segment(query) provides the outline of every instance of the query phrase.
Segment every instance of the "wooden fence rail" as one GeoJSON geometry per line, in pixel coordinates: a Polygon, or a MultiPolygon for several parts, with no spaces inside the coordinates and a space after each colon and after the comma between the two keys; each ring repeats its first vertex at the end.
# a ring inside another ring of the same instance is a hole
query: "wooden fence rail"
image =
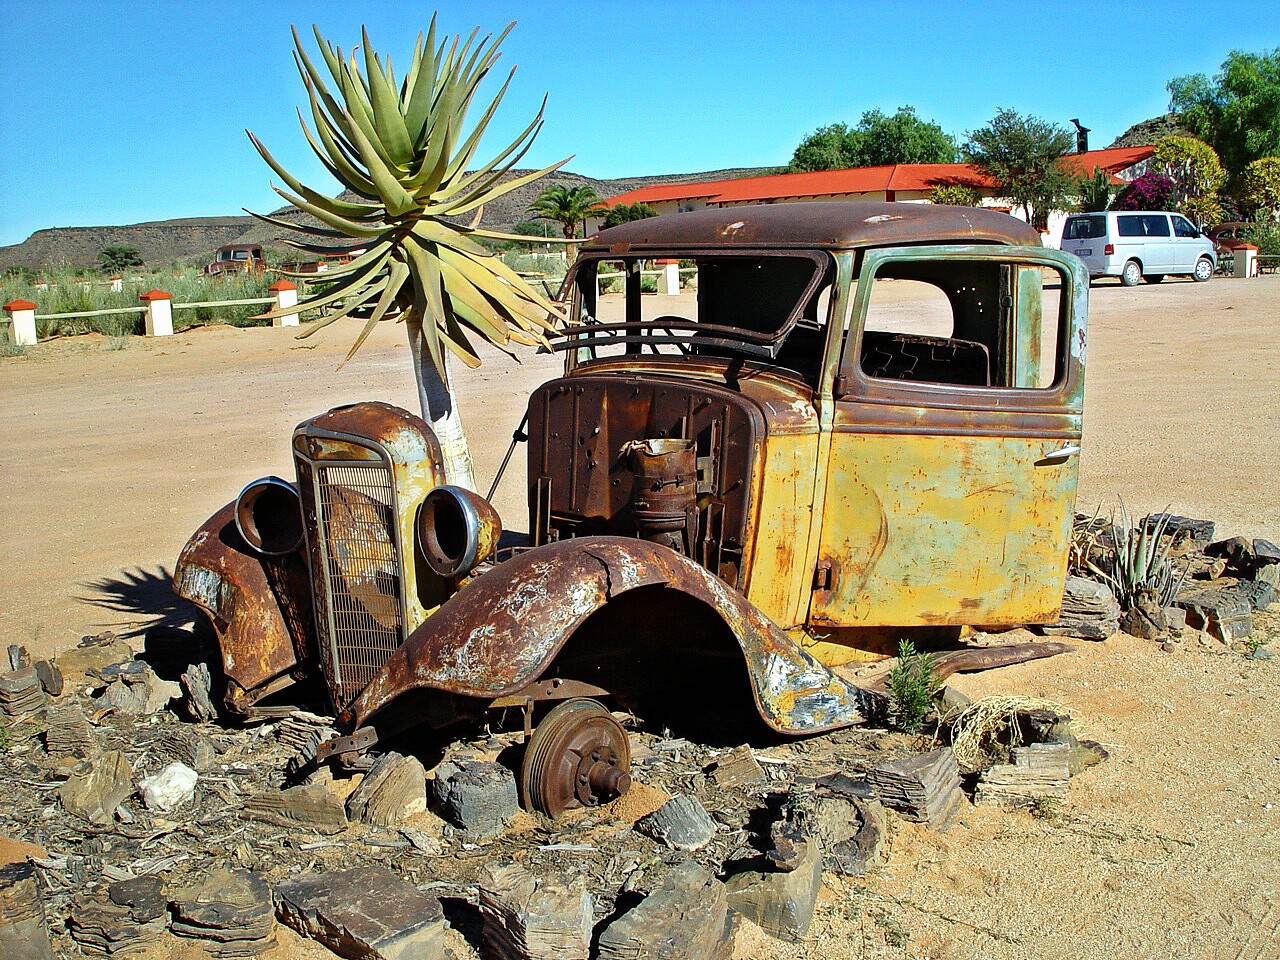
{"type": "MultiPolygon", "coordinates": [[[[275,310],[296,306],[298,299],[297,286],[288,280],[279,280],[269,288],[273,295],[269,297],[175,303],[169,293],[155,289],[140,295],[146,306],[40,314],[42,318],[53,320],[85,318],[104,315],[141,313],[145,315],[145,329],[148,336],[172,335],[172,311],[204,307],[268,305],[275,310]]],[[[3,323],[9,327],[9,339],[17,346],[37,344],[36,319],[37,305],[29,301],[18,299],[5,304],[3,323]]],[[[295,314],[273,319],[274,326],[297,326],[299,317],[295,314]]]]}

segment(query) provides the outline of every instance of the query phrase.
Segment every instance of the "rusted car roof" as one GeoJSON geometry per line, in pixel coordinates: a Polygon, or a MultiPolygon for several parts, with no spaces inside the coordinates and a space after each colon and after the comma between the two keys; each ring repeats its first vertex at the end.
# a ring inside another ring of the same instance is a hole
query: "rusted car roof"
{"type": "Polygon", "coordinates": [[[701,248],[731,246],[779,246],[844,248],[955,241],[965,238],[972,242],[1041,246],[1040,234],[1025,223],[1005,213],[978,208],[909,203],[858,201],[814,201],[706,209],[645,219],[602,230],[582,246],[583,252],[622,252],[619,247],[701,248]]]}

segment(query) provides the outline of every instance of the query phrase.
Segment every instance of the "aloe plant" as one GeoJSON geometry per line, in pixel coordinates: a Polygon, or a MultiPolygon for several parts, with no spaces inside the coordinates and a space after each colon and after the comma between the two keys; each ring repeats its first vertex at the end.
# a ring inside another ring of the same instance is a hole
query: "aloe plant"
{"type": "Polygon", "coordinates": [[[352,253],[352,262],[327,274],[339,282],[295,306],[262,315],[271,318],[334,304],[338,309],[302,332],[304,337],[362,307],[371,312],[347,355],[349,360],[380,320],[395,318],[406,322],[424,416],[440,438],[448,481],[475,490],[476,484],[449,374],[449,353],[471,368],[482,362],[471,341],[474,335],[510,353],[512,344],[546,345],[545,335],[565,319],[562,308],[529,285],[477,240],[513,239],[513,235],[478,228],[484,204],[560,168],[567,159],[529,174],[503,179],[529,150],[541,125],[546,101],[518,138],[485,163],[474,162],[482,136],[509,87],[514,69],[467,133],[465,119],[479,85],[499,57],[498,47],[512,27],[476,42],[478,32],[437,43],[435,17],[425,37],[419,34],[406,75],[398,81],[390,57],[380,57],[362,30],[361,57],[330,44],[313,28],[324,68],[317,68],[294,29],[295,60],[308,94],[314,132],[300,113],[304,136],[326,169],[356,199],[326,195],[294,178],[251,132],[251,142],[288,189],[272,186],[281,197],[320,222],[302,225],[254,213],[266,222],[305,234],[310,239],[282,241],[311,254],[352,253]]]}
{"type": "Polygon", "coordinates": [[[1112,526],[1114,549],[1103,568],[1089,564],[1111,587],[1122,607],[1127,610],[1134,606],[1141,592],[1149,590],[1163,607],[1173,603],[1186,577],[1186,569],[1177,577],[1169,557],[1169,543],[1163,539],[1171,517],[1167,510],[1156,518],[1146,517],[1135,529],[1122,502],[1120,506],[1121,524],[1112,526]]]}

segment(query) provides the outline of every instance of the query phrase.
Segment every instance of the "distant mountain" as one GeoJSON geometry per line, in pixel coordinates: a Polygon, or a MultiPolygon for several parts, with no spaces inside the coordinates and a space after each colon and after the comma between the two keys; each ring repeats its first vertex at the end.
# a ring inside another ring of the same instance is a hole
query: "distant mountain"
{"type": "Polygon", "coordinates": [[[95,266],[98,253],[108,246],[136,247],[145,263],[164,263],[176,258],[211,254],[218,246],[233,242],[256,221],[246,216],[231,217],[192,218],[150,222],[121,226],[58,227],[38,230],[21,244],[0,247],[0,270],[15,265],[31,268],[52,267],[64,262],[73,267],[95,266]]]}
{"type": "MultiPolygon", "coordinates": [[[[0,247],[0,271],[14,265],[35,269],[65,262],[73,267],[95,266],[98,253],[109,245],[136,247],[147,264],[160,264],[179,258],[211,258],[217,247],[227,243],[252,242],[287,250],[277,239],[288,232],[247,216],[222,217],[177,219],[120,226],[62,227],[37,230],[24,243],[0,247]]],[[[697,173],[644,176],[602,181],[562,170],[516,190],[485,208],[481,225],[490,229],[509,231],[517,222],[529,219],[526,210],[544,187],[559,183],[567,186],[590,185],[603,200],[644,185],[745,177],[771,172],[773,168],[738,168],[697,173]]],[[[316,222],[292,206],[272,212],[277,217],[294,222],[316,222]]],[[[510,179],[532,171],[514,170],[506,176],[510,179]]]]}

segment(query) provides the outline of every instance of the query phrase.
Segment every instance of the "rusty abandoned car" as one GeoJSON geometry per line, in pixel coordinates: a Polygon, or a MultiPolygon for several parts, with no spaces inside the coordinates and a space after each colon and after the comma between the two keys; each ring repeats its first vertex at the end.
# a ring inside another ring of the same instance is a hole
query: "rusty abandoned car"
{"type": "Polygon", "coordinates": [[[1088,276],[1078,259],[1040,245],[1037,232],[1001,212],[927,205],[821,202],[705,210],[659,217],[606,229],[585,243],[564,284],[571,322],[552,342],[565,356],[564,375],[534,390],[527,407],[528,545],[498,551],[501,523],[484,497],[444,483],[437,440],[419,416],[375,401],[336,408],[299,424],[291,441],[296,480],[257,480],[195,533],[176,564],[175,589],[208,612],[220,644],[228,710],[245,717],[268,709],[262,701],[303,678],[322,681],[345,734],[319,748],[321,758],[356,754],[415,724],[436,728],[521,708],[528,740],[520,783],[527,806],[550,814],[610,799],[629,785],[627,736],[601,700],[644,714],[646,703],[683,704],[713,717],[715,697],[741,697],[773,731],[800,736],[859,723],[867,701],[840,669],[913,631],[1048,622],[1058,615],[1066,570],[1081,434],[1088,276]],[[648,263],[678,257],[691,281],[688,296],[644,293],[648,263]]]}

